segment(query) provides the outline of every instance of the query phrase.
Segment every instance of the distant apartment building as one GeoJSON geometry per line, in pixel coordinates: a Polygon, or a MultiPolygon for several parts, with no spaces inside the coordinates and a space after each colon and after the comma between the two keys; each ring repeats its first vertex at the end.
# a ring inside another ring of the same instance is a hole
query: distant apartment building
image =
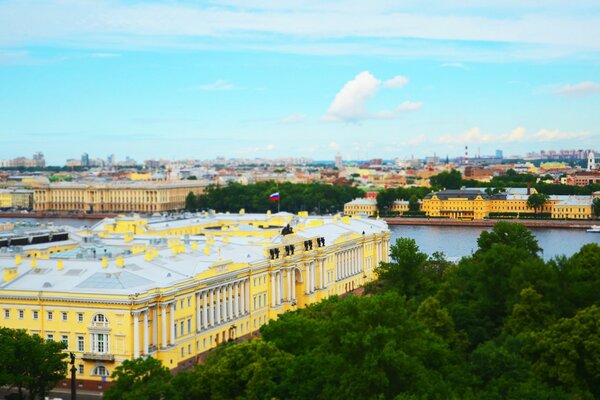
{"type": "Polygon", "coordinates": [[[199,195],[203,193],[205,184],[197,181],[153,182],[138,182],[123,182],[88,184],[84,183],[60,182],[34,188],[33,207],[35,211],[74,211],[96,213],[109,213],[130,212],[153,213],[182,209],[185,205],[185,199],[190,192],[199,195]]]}
{"type": "Polygon", "coordinates": [[[573,174],[567,177],[567,184],[572,185],[581,186],[585,186],[593,184],[600,184],[600,171],[581,171],[573,174]]]}

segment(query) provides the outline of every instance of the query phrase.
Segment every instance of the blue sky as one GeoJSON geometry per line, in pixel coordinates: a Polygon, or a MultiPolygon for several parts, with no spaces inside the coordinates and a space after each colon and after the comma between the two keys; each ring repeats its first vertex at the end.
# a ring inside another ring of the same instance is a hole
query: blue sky
{"type": "Polygon", "coordinates": [[[302,156],[330,160],[339,151],[345,159],[461,154],[467,144],[471,153],[492,154],[498,148],[508,155],[543,149],[600,147],[600,3],[591,0],[559,1],[481,1],[477,7],[464,0],[432,1],[287,1],[263,0],[250,3],[234,0],[205,2],[179,1],[94,1],[88,0],[0,1],[0,160],[43,150],[49,163],[60,164],[85,152],[103,158],[114,152],[118,159],[185,158],[302,156]]]}

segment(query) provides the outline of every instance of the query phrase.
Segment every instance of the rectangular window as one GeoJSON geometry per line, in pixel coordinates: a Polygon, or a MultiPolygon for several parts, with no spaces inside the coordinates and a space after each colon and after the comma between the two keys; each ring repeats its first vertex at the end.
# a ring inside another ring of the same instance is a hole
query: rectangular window
{"type": "Polygon", "coordinates": [[[77,321],[81,323],[82,321],[83,323],[84,318],[83,313],[77,313],[77,321]]]}
{"type": "Polygon", "coordinates": [[[20,310],[18,311],[19,319],[23,319],[24,317],[24,310],[20,310]]]}
{"type": "Polygon", "coordinates": [[[192,350],[191,352],[191,344],[188,344],[188,354],[191,354],[192,350]]]}
{"type": "Polygon", "coordinates": [[[39,315],[38,311],[33,311],[32,314],[32,316],[34,320],[38,320],[39,316],[39,315]]]}
{"type": "Polygon", "coordinates": [[[185,350],[183,346],[180,350],[181,350],[181,357],[184,357],[185,353],[185,350]]]}
{"type": "Polygon", "coordinates": [[[206,348],[206,338],[204,338],[203,341],[203,348],[206,348]]]}
{"type": "Polygon", "coordinates": [[[77,339],[77,351],[82,352],[86,351],[85,350],[85,343],[84,336],[78,336],[77,339]]]}
{"type": "Polygon", "coordinates": [[[183,336],[185,334],[184,325],[184,321],[180,321],[180,334],[183,336]]]}
{"type": "Polygon", "coordinates": [[[180,300],[180,308],[183,309],[184,307],[184,300],[182,300],[184,299],[180,300]]]}
{"type": "Polygon", "coordinates": [[[61,338],[62,343],[66,345],[68,349],[68,335],[62,335],[61,338]]]}
{"type": "Polygon", "coordinates": [[[52,334],[47,334],[47,339],[48,341],[53,340],[54,340],[54,335],[52,334]]]}
{"type": "Polygon", "coordinates": [[[78,373],[79,375],[83,375],[84,373],[84,366],[83,364],[79,364],[78,367],[78,373]]]}
{"type": "Polygon", "coordinates": [[[188,319],[187,322],[188,333],[191,333],[191,321],[192,323],[191,319],[188,319]]]}
{"type": "Polygon", "coordinates": [[[191,297],[188,297],[187,302],[188,307],[192,306],[191,305],[191,297]]]}
{"type": "Polygon", "coordinates": [[[10,310],[8,309],[4,309],[4,318],[6,319],[10,318],[10,310]]]}
{"type": "Polygon", "coordinates": [[[177,330],[177,323],[174,323],[174,337],[176,338],[178,337],[177,330]]]}
{"type": "Polygon", "coordinates": [[[62,321],[66,321],[68,320],[68,316],[67,312],[63,312],[61,313],[62,317],[62,321]]]}
{"type": "Polygon", "coordinates": [[[52,311],[48,311],[47,314],[47,318],[48,320],[52,320],[53,318],[53,313],[52,311]]]}

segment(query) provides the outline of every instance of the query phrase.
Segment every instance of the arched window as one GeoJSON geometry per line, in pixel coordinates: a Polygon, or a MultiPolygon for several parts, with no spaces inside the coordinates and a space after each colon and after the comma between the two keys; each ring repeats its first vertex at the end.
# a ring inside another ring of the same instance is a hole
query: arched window
{"type": "Polygon", "coordinates": [[[92,375],[101,376],[108,376],[110,375],[108,370],[105,366],[101,365],[97,365],[92,371],[92,375]]]}
{"type": "Polygon", "coordinates": [[[103,314],[95,314],[92,320],[92,326],[99,327],[107,327],[109,326],[109,322],[105,315],[103,314]]]}
{"type": "Polygon", "coordinates": [[[105,354],[110,353],[109,338],[109,329],[110,325],[108,320],[104,314],[97,314],[93,316],[90,328],[90,345],[91,347],[90,352],[98,354],[105,354]]]}

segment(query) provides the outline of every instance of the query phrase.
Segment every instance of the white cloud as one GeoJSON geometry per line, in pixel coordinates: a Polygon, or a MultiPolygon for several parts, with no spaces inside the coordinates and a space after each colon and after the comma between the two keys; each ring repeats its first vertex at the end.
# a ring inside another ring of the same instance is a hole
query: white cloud
{"type": "Polygon", "coordinates": [[[384,86],[390,88],[401,88],[405,86],[409,82],[408,78],[401,76],[396,76],[391,79],[384,82],[384,86]]]}
{"type": "Polygon", "coordinates": [[[234,84],[230,82],[223,80],[217,80],[217,81],[210,83],[196,86],[196,89],[206,91],[225,91],[232,90],[236,88],[234,84]]]}
{"type": "Polygon", "coordinates": [[[327,112],[321,119],[323,121],[357,122],[365,119],[392,119],[396,117],[399,112],[410,111],[414,111],[422,108],[423,104],[418,102],[405,101],[394,110],[382,110],[373,112],[369,112],[367,108],[368,102],[377,92],[381,87],[396,88],[400,88],[408,83],[408,79],[401,76],[396,76],[389,80],[383,82],[367,71],[363,71],[354,78],[345,84],[343,88],[338,92],[327,112]]]}
{"type": "Polygon", "coordinates": [[[416,102],[406,101],[402,103],[397,107],[397,111],[401,112],[406,111],[415,111],[420,109],[424,106],[422,102],[416,102]]]}
{"type": "Polygon", "coordinates": [[[281,123],[286,124],[294,124],[299,123],[305,121],[306,118],[304,114],[296,113],[287,116],[281,119],[281,123]]]}
{"type": "Polygon", "coordinates": [[[338,143],[334,142],[330,142],[328,146],[329,146],[330,149],[335,151],[339,151],[340,147],[340,145],[338,143]]]}
{"type": "Polygon", "coordinates": [[[369,98],[373,97],[381,85],[381,81],[375,78],[372,74],[367,71],[363,71],[354,78],[345,84],[343,88],[339,91],[323,119],[326,121],[341,121],[354,122],[367,117],[367,102],[369,98]]]}
{"type": "Polygon", "coordinates": [[[567,84],[560,87],[554,92],[556,95],[563,96],[583,96],[596,94],[600,93],[600,84],[593,82],[589,81],[586,81],[575,84],[567,84]]]}
{"type": "Polygon", "coordinates": [[[553,130],[541,129],[533,134],[528,134],[525,128],[521,127],[517,127],[507,134],[499,134],[483,133],[478,127],[474,127],[463,133],[458,135],[443,135],[437,138],[437,143],[448,145],[465,145],[473,143],[499,143],[522,142],[543,142],[583,138],[591,136],[589,132],[563,132],[559,130],[553,130]]]}

